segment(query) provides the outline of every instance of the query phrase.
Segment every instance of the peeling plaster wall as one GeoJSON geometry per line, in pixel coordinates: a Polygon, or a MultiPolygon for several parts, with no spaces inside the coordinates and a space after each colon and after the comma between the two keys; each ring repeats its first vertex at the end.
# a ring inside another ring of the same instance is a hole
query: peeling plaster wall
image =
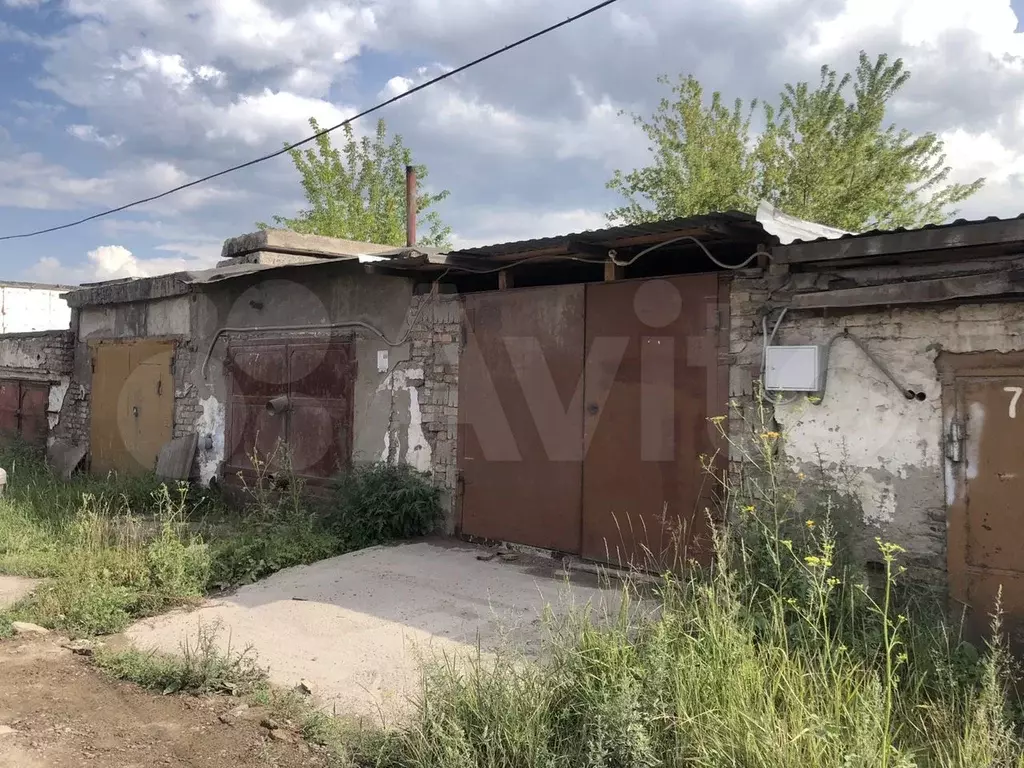
{"type": "MultiPolygon", "coordinates": [[[[818,313],[790,313],[782,322],[774,344],[823,344],[846,328],[862,340],[906,387],[925,393],[925,401],[905,399],[852,341],[838,340],[832,347],[825,396],[820,405],[802,401],[774,407],[774,415],[784,436],[784,455],[795,470],[814,473],[820,464],[833,478],[843,474],[860,506],[863,558],[871,559],[874,535],[897,542],[908,550],[908,564],[922,577],[944,582],[947,506],[954,491],[942,449],[944,429],[937,357],[943,351],[953,353],[1024,350],[1024,303],[998,303],[926,308],[900,308],[851,312],[839,317],[823,317],[818,313]]],[[[748,416],[753,410],[753,382],[758,376],[762,346],[760,313],[769,294],[762,276],[742,276],[734,280],[732,291],[730,397],[748,416]]],[[[733,418],[730,426],[735,439],[743,439],[741,421],[733,418]]]]}
{"type": "Polygon", "coordinates": [[[349,262],[300,267],[203,286],[193,305],[195,360],[188,382],[195,390],[201,410],[191,424],[199,433],[199,476],[206,482],[215,476],[226,456],[225,436],[229,383],[223,366],[229,337],[250,340],[287,337],[352,338],[357,370],[353,393],[353,458],[354,462],[402,461],[430,474],[445,491],[450,510],[456,482],[457,371],[461,316],[457,297],[442,294],[434,297],[414,295],[413,283],[405,278],[367,273],[361,265],[349,262]],[[366,323],[382,333],[388,342],[364,328],[316,330],[326,325],[354,321],[366,323]],[[207,373],[203,373],[203,360],[217,332],[223,328],[255,330],[223,334],[212,350],[207,373]],[[309,330],[273,331],[273,326],[312,325],[309,330]]]}

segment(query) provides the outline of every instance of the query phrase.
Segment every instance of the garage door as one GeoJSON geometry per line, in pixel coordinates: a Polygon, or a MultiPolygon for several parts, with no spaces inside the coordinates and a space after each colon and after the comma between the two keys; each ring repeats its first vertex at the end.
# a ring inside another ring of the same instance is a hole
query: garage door
{"type": "Polygon", "coordinates": [[[938,360],[945,377],[943,400],[947,424],[956,424],[959,434],[947,434],[948,492],[952,497],[948,528],[948,567],[951,597],[956,601],[955,613],[966,607],[968,629],[975,638],[988,639],[991,616],[998,604],[1004,613],[1003,623],[1017,652],[1024,651],[1024,528],[1020,525],[1021,499],[1024,489],[1024,355],[991,353],[945,354],[938,360]]]}
{"type": "Polygon", "coordinates": [[[579,552],[581,531],[582,415],[582,382],[584,338],[584,287],[578,285],[522,289],[466,296],[467,343],[460,360],[459,384],[461,469],[463,482],[462,531],[465,535],[524,544],[571,553],[579,552]]]}
{"type": "Polygon", "coordinates": [[[91,345],[93,370],[91,392],[92,399],[90,437],[91,469],[97,473],[116,471],[132,475],[154,471],[159,450],[172,438],[174,398],[172,367],[174,344],[169,341],[138,340],[122,342],[96,342],[91,345]]]}
{"type": "Polygon", "coordinates": [[[353,395],[356,367],[351,340],[347,338],[327,340],[297,338],[253,341],[232,341],[229,347],[228,367],[231,377],[225,478],[230,481],[253,477],[253,459],[269,464],[270,471],[288,469],[313,486],[335,476],[350,463],[352,445],[353,395]]]}
{"type": "Polygon", "coordinates": [[[679,543],[687,557],[703,558],[708,548],[706,514],[712,491],[702,470],[700,456],[714,452],[713,428],[707,418],[724,412],[724,394],[718,362],[719,279],[713,274],[666,279],[521,289],[469,295],[466,299],[467,342],[460,365],[460,455],[463,483],[462,534],[531,545],[614,563],[659,567],[677,555],[679,543]]]}

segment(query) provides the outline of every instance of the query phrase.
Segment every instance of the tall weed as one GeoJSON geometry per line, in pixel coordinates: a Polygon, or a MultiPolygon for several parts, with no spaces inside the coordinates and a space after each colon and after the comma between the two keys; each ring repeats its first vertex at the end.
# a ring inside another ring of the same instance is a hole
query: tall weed
{"type": "MultiPolygon", "coordinates": [[[[834,519],[844,500],[834,484],[805,489],[781,456],[782,434],[765,422],[752,426],[733,448],[746,458],[741,474],[719,475],[722,509],[717,517],[730,519],[728,533],[716,531],[715,562],[708,571],[689,570],[665,575],[655,596],[641,592],[638,581],[624,585],[620,610],[610,615],[592,609],[572,611],[567,620],[553,623],[539,660],[502,654],[428,666],[412,722],[392,733],[386,749],[370,756],[381,766],[587,766],[593,768],[637,766],[732,766],[832,768],[947,768],[1024,766],[1024,747],[1015,718],[1014,681],[997,616],[989,646],[979,649],[964,641],[925,594],[919,602],[901,562],[902,548],[877,539],[875,556],[883,570],[872,580],[858,566],[834,519]]],[[[706,458],[707,471],[716,471],[714,458],[706,458]]]]}

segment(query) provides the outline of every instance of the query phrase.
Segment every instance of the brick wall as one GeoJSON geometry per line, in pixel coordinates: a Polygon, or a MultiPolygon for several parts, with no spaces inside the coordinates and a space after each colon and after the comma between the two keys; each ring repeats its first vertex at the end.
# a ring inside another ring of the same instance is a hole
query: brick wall
{"type": "Polygon", "coordinates": [[[198,357],[195,342],[183,341],[176,346],[173,368],[175,393],[173,433],[173,438],[179,438],[196,431],[201,418],[202,410],[199,404],[198,389],[193,381],[198,363],[198,357]]]}
{"type": "Polygon", "coordinates": [[[462,306],[457,295],[440,294],[436,297],[424,296],[416,297],[409,308],[409,320],[419,311],[420,315],[410,334],[411,347],[410,366],[421,367],[424,373],[423,382],[419,385],[420,395],[422,426],[431,450],[431,472],[434,482],[443,489],[446,499],[449,529],[453,530],[456,512],[454,501],[457,497],[458,379],[459,356],[462,336],[462,306]],[[420,306],[427,301],[421,312],[420,306]]]}

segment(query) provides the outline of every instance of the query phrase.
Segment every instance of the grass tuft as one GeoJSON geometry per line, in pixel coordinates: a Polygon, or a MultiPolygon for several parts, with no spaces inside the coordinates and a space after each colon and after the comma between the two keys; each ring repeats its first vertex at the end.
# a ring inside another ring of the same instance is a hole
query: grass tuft
{"type": "Polygon", "coordinates": [[[219,639],[219,629],[200,626],[195,639],[186,639],[181,645],[179,655],[167,654],[133,648],[118,650],[99,649],[94,658],[95,664],[112,677],[134,683],[144,688],[165,694],[184,693],[197,695],[219,693],[241,696],[249,694],[265,684],[267,672],[258,665],[251,647],[238,651],[228,643],[223,649],[219,639]]]}
{"type": "Polygon", "coordinates": [[[346,490],[343,503],[313,504],[288,468],[286,450],[281,462],[254,460],[257,478],[247,489],[250,502],[243,511],[229,510],[211,493],[181,483],[170,488],[149,475],[140,478],[75,476],[68,482],[53,475],[38,451],[15,442],[0,446],[0,463],[8,472],[7,496],[0,498],[0,572],[47,579],[28,599],[0,613],[0,632],[4,632],[13,617],[79,636],[117,633],[135,620],[195,601],[211,591],[252,583],[282,569],[338,555],[358,547],[383,543],[396,535],[411,536],[430,532],[438,514],[435,492],[421,475],[402,467],[356,469],[339,482],[346,490]],[[290,479],[283,493],[269,466],[283,464],[290,479]]]}

